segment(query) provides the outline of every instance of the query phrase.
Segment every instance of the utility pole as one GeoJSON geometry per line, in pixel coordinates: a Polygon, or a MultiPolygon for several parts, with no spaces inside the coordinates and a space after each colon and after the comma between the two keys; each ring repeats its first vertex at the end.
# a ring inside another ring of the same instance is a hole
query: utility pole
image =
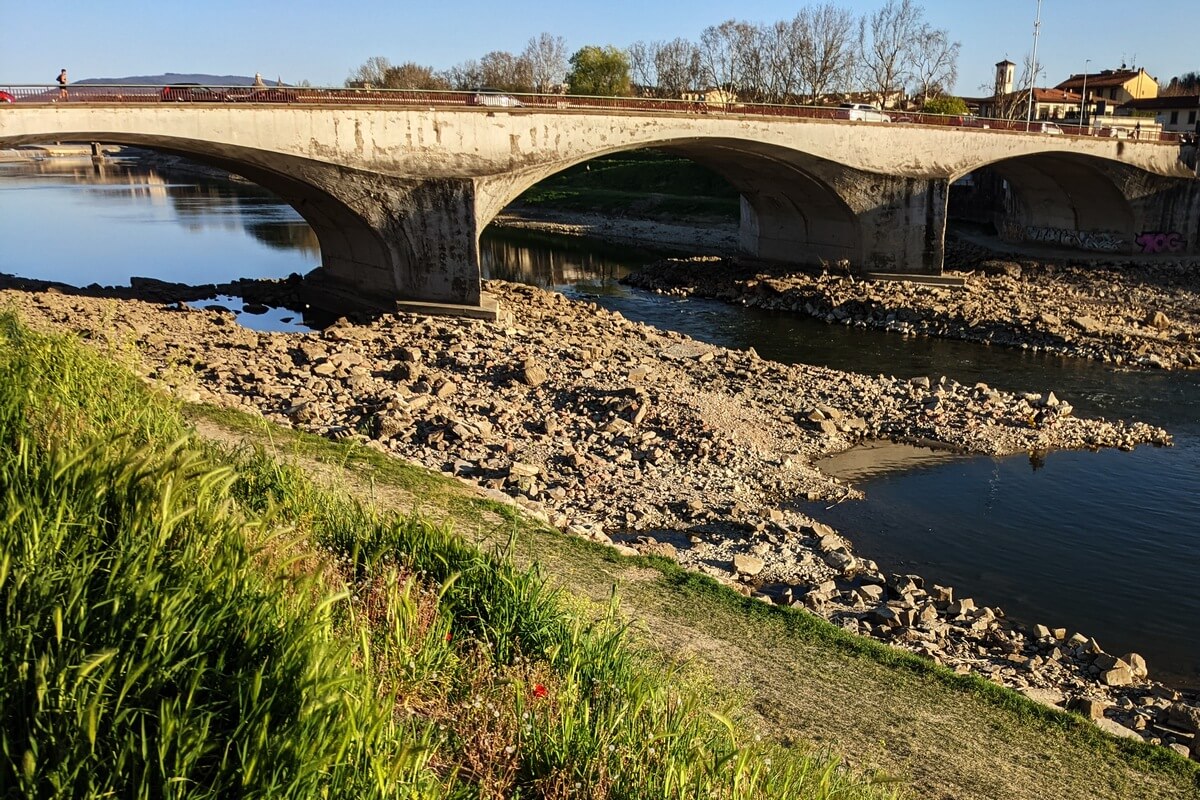
{"type": "Polygon", "coordinates": [[[1040,12],[1042,4],[1042,0],[1038,0],[1033,36],[1033,43],[1032,58],[1030,68],[1030,81],[1028,102],[1027,109],[1027,125],[1026,130],[1029,131],[1031,125],[1033,114],[1035,84],[1038,71],[1037,53],[1037,49],[1040,26],[1040,12]]]}
{"type": "MultiPolygon", "coordinates": [[[[1087,116],[1087,96],[1086,92],[1088,73],[1088,66],[1090,63],[1090,59],[1085,59],[1085,71],[1083,75],[1083,82],[1080,117],[1080,124],[1083,125],[1087,116]]],[[[1088,133],[1090,134],[1091,128],[1089,121],[1088,126],[1088,133]]]]}

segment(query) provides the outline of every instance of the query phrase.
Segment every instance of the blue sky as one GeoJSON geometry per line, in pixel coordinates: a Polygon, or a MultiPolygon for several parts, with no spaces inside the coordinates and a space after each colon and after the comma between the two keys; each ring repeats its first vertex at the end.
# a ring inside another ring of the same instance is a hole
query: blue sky
{"type": "MultiPolygon", "coordinates": [[[[698,39],[702,29],[730,18],[764,23],[791,17],[805,3],[773,0],[637,0],[537,3],[496,0],[456,0],[452,2],[360,0],[338,4],[320,0],[206,0],[202,2],[173,0],[58,0],[50,6],[17,6],[16,0],[5,0],[7,21],[0,45],[0,84],[50,83],[63,66],[73,80],[171,72],[253,75],[293,82],[306,79],[319,86],[338,85],[370,56],[384,56],[395,64],[410,60],[442,69],[493,50],[521,51],[530,38],[544,31],[565,37],[569,51],[591,44],[625,46],[637,40],[698,39]]],[[[1083,69],[1087,58],[1092,71],[1136,62],[1162,81],[1183,72],[1200,69],[1200,12],[1194,2],[1163,0],[1145,4],[1116,0],[1044,0],[1038,53],[1048,75],[1038,85],[1052,85],[1083,69]]],[[[919,0],[930,23],[945,29],[962,45],[957,93],[978,96],[981,84],[991,85],[994,63],[1006,57],[1019,64],[1031,48],[1037,0],[919,0]]],[[[883,0],[834,0],[857,14],[878,9],[883,0]]]]}

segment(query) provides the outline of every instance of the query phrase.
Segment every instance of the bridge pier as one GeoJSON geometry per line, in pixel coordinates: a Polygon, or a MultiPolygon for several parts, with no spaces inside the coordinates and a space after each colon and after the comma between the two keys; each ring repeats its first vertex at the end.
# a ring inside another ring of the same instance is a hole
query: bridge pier
{"type": "Polygon", "coordinates": [[[987,167],[987,173],[1002,180],[985,181],[989,191],[982,196],[993,203],[993,220],[1002,239],[1015,242],[1041,245],[1099,255],[1183,255],[1200,253],[1200,182],[1192,179],[1160,176],[1118,163],[1048,155],[1037,158],[1016,159],[987,167]]]}
{"type": "Polygon", "coordinates": [[[949,191],[949,180],[876,176],[876,179],[848,197],[859,216],[862,254],[860,272],[940,275],[944,264],[946,223],[949,191]]]}
{"type": "Polygon", "coordinates": [[[297,188],[304,196],[287,198],[312,226],[321,246],[322,267],[306,276],[311,303],[335,309],[369,306],[381,310],[402,309],[495,318],[497,308],[482,294],[475,179],[463,178],[407,179],[337,168],[309,170],[304,182],[318,192],[297,188]]]}
{"type": "Polygon", "coordinates": [[[1124,169],[1126,177],[1122,188],[1131,205],[1135,222],[1133,241],[1133,253],[1146,255],[1200,255],[1200,180],[1172,179],[1124,169]]]}
{"type": "Polygon", "coordinates": [[[847,260],[853,270],[864,272],[938,274],[942,271],[949,182],[944,179],[924,179],[883,176],[841,168],[824,175],[810,168],[811,175],[777,182],[765,188],[743,194],[740,251],[756,259],[787,264],[817,264],[847,260]]]}

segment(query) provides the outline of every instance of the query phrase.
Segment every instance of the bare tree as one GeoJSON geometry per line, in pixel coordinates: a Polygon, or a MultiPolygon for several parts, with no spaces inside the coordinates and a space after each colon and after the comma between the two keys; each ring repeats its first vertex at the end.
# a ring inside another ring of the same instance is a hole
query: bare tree
{"type": "Polygon", "coordinates": [[[913,54],[913,75],[917,83],[917,93],[921,96],[922,104],[932,96],[945,93],[953,84],[957,76],[957,65],[960,46],[959,42],[950,42],[947,31],[924,26],[919,35],[913,54]]]}
{"type": "Polygon", "coordinates": [[[505,51],[493,51],[484,55],[479,62],[480,82],[484,86],[510,92],[526,92],[532,90],[532,68],[528,61],[505,51]]]}
{"type": "Polygon", "coordinates": [[[1195,94],[1200,92],[1200,72],[1192,71],[1178,76],[1172,77],[1167,85],[1160,90],[1160,96],[1168,97],[1195,94]]]}
{"type": "Polygon", "coordinates": [[[713,86],[730,91],[737,92],[746,90],[745,80],[748,67],[753,68],[757,56],[751,52],[756,46],[755,27],[751,24],[734,20],[728,20],[718,25],[707,28],[701,33],[700,46],[701,62],[707,79],[713,86]]]}
{"type": "Polygon", "coordinates": [[[772,24],[759,27],[756,32],[757,48],[759,55],[757,83],[759,99],[768,102],[784,102],[794,97],[799,74],[802,51],[809,43],[797,36],[792,23],[785,21],[778,21],[772,24]]]}
{"type": "Polygon", "coordinates": [[[889,0],[882,8],[860,21],[859,34],[861,57],[860,64],[863,85],[876,96],[881,107],[885,105],[889,97],[900,92],[911,75],[913,66],[912,52],[923,26],[921,9],[913,4],[912,0],[889,0]]]}
{"type": "Polygon", "coordinates": [[[802,50],[799,85],[809,101],[815,103],[828,91],[846,87],[850,84],[855,65],[854,38],[855,18],[849,10],[828,3],[821,5],[802,8],[791,25],[808,44],[802,50]]]}
{"type": "Polygon", "coordinates": [[[410,62],[401,65],[388,67],[385,71],[381,82],[372,84],[378,88],[399,89],[440,90],[449,89],[449,83],[444,76],[438,74],[430,67],[410,62]]]}
{"type": "Polygon", "coordinates": [[[678,98],[683,92],[697,88],[703,79],[704,72],[699,49],[695,44],[683,38],[677,38],[669,42],[655,44],[654,61],[656,80],[660,95],[664,97],[678,98]]]}
{"type": "Polygon", "coordinates": [[[567,66],[566,46],[564,37],[543,33],[530,39],[521,57],[528,65],[531,90],[538,92],[546,92],[551,91],[564,82],[567,66]]]}
{"type": "Polygon", "coordinates": [[[472,59],[460,63],[446,70],[443,75],[453,88],[459,90],[469,90],[478,88],[484,85],[482,70],[478,61],[472,59]]]}
{"type": "Polygon", "coordinates": [[[739,70],[741,82],[735,87],[740,99],[758,102],[768,101],[777,88],[776,72],[780,43],[775,39],[776,31],[774,26],[756,25],[749,23],[744,23],[740,31],[742,38],[739,46],[741,63],[739,70]]]}
{"type": "Polygon", "coordinates": [[[626,50],[629,63],[630,77],[636,93],[643,95],[658,96],[658,80],[656,66],[656,58],[658,43],[649,43],[638,41],[630,45],[626,50]]]}
{"type": "Polygon", "coordinates": [[[381,56],[374,56],[369,58],[353,72],[345,82],[347,86],[355,85],[364,86],[383,86],[385,81],[388,70],[393,68],[389,60],[381,56]]]}

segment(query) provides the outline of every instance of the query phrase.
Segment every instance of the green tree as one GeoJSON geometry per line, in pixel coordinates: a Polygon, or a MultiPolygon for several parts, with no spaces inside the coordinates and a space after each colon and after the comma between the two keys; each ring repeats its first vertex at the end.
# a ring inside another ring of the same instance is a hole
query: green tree
{"type": "Polygon", "coordinates": [[[953,115],[964,115],[970,112],[963,98],[952,96],[942,95],[928,98],[922,108],[922,113],[953,115]]]}
{"type": "Polygon", "coordinates": [[[611,45],[603,48],[596,46],[586,46],[575,53],[569,60],[570,68],[567,77],[570,94],[601,96],[628,96],[631,92],[630,65],[628,56],[621,50],[611,45]]]}
{"type": "Polygon", "coordinates": [[[449,88],[449,83],[444,77],[437,74],[429,67],[410,62],[394,66],[386,57],[376,56],[370,58],[353,73],[345,82],[347,86],[370,86],[374,88],[435,90],[449,88]]]}

